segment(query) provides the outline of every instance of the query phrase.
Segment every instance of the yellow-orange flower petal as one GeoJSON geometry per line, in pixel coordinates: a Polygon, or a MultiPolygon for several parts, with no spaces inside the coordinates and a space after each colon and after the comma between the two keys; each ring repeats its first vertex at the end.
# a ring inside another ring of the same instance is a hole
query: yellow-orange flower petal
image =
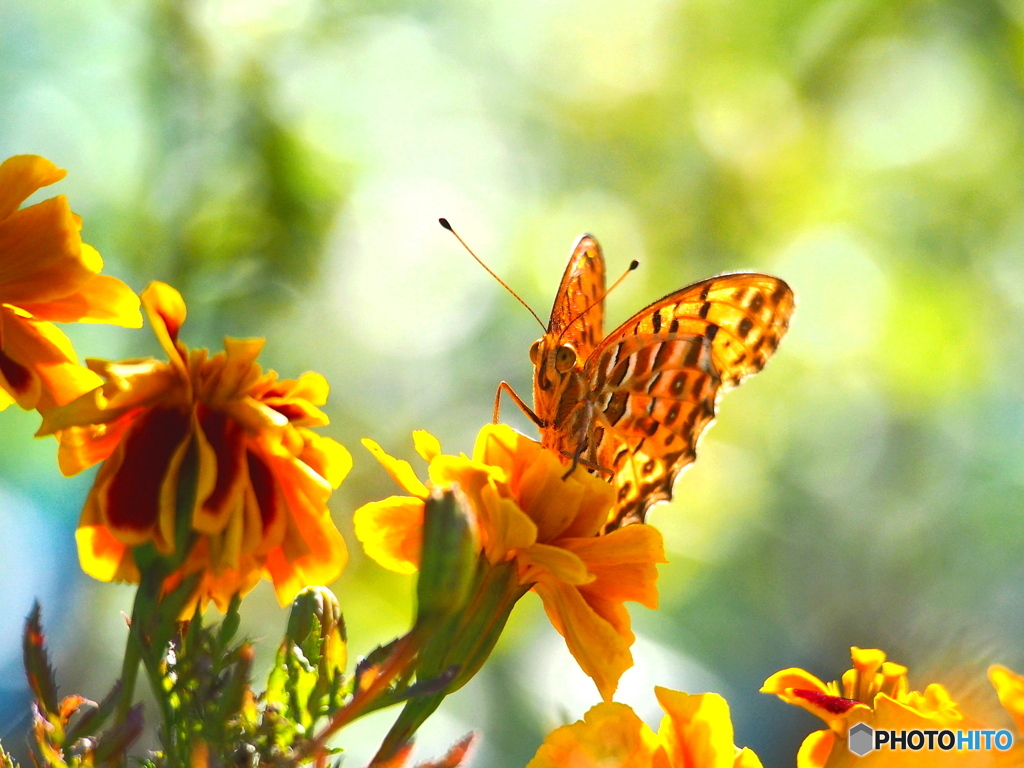
{"type": "Polygon", "coordinates": [[[736,748],[728,704],[717,694],[690,695],[664,688],[655,688],[657,698],[666,714],[656,735],[627,705],[610,702],[601,703],[589,710],[583,720],[557,729],[548,735],[527,768],[681,768],[761,768],[761,762],[752,750],[736,748]]]}
{"type": "Polygon", "coordinates": [[[103,266],[98,253],[80,240],[81,222],[61,195],[19,210],[18,206],[37,189],[62,179],[65,173],[46,159],[35,156],[16,156],[0,164],[0,391],[0,410],[14,401],[24,408],[45,411],[70,401],[103,383],[96,375],[79,365],[67,337],[50,322],[103,322],[138,328],[141,324],[138,298],[121,280],[97,274],[103,266]]]}
{"type": "Polygon", "coordinates": [[[992,665],[988,671],[988,676],[997,693],[1000,702],[1003,707],[1011,716],[1015,723],[1019,738],[1024,738],[1024,677],[1001,665],[992,665]]]}
{"type": "Polygon", "coordinates": [[[397,459],[386,453],[375,441],[363,438],[362,443],[381,464],[396,483],[402,488],[413,495],[425,499],[429,493],[428,489],[416,476],[409,462],[397,459]]]}
{"type": "Polygon", "coordinates": [[[395,496],[365,505],[356,510],[353,520],[356,537],[362,544],[367,555],[384,567],[399,573],[412,574],[418,569],[422,544],[422,531],[424,504],[423,500],[402,496],[395,496]]]}
{"type": "Polygon", "coordinates": [[[711,693],[692,695],[656,686],[655,692],[659,702],[666,713],[658,733],[665,744],[670,764],[674,766],[699,766],[703,768],[733,768],[738,765],[747,766],[760,766],[760,760],[749,750],[738,751],[734,743],[734,736],[729,707],[725,699],[717,694],[711,693]]]}
{"type": "Polygon", "coordinates": [[[547,736],[533,759],[527,764],[527,768],[649,768],[655,765],[665,765],[663,752],[658,763],[653,762],[660,746],[657,736],[627,705],[611,702],[604,702],[589,709],[582,721],[558,728],[547,736]]]}

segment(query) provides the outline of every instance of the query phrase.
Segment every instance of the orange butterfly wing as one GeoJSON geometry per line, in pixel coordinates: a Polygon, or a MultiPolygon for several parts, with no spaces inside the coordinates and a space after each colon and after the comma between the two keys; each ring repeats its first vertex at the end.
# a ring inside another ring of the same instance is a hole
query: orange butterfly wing
{"type": "Polygon", "coordinates": [[[713,419],[719,395],[763,368],[785,333],[795,305],[792,290],[780,279],[756,273],[736,273],[707,279],[668,295],[639,312],[599,343],[587,360],[583,372],[591,390],[585,394],[590,410],[586,435],[576,436],[584,439],[589,462],[612,471],[618,499],[608,528],[643,521],[647,509],[658,501],[670,498],[677,473],[694,460],[698,438],[713,419]]]}
{"type": "Polygon", "coordinates": [[[563,343],[569,343],[574,346],[580,359],[585,360],[601,340],[603,333],[603,295],[605,291],[605,266],[601,248],[592,236],[585,234],[576,241],[557,292],[551,313],[547,334],[560,338],[563,343]]]}

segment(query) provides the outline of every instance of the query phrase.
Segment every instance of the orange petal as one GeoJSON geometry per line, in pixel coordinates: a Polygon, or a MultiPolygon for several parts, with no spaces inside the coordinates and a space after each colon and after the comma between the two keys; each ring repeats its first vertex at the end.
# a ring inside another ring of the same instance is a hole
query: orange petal
{"type": "Polygon", "coordinates": [[[65,296],[42,303],[22,302],[19,306],[39,319],[55,322],[75,322],[104,323],[133,328],[142,327],[139,297],[122,281],[108,275],[93,275],[74,292],[65,296]]]}
{"type": "Polygon", "coordinates": [[[396,459],[385,452],[375,441],[364,438],[361,442],[381,464],[388,473],[402,489],[415,496],[426,498],[429,494],[427,487],[417,478],[411,466],[407,461],[396,459]]]}
{"type": "Polygon", "coordinates": [[[593,581],[594,577],[588,571],[585,563],[573,553],[560,547],[536,543],[523,550],[518,556],[520,568],[520,583],[524,585],[533,583],[541,579],[541,575],[546,575],[565,583],[578,586],[593,581]]]}
{"type": "Polygon", "coordinates": [[[728,704],[724,698],[714,693],[692,695],[656,686],[655,693],[661,706],[666,713],[659,730],[659,735],[664,742],[672,765],[706,768],[733,768],[737,750],[734,744],[734,735],[728,704]]]}
{"type": "Polygon", "coordinates": [[[394,496],[383,500],[366,504],[355,511],[353,521],[357,539],[361,542],[367,555],[384,567],[395,572],[409,574],[418,570],[422,538],[424,503],[421,499],[403,496],[394,496]]]}
{"type": "Polygon", "coordinates": [[[64,178],[66,171],[58,167],[50,161],[42,157],[34,155],[19,155],[8,158],[0,166],[0,220],[4,219],[16,210],[24,201],[41,187],[48,186],[64,178]]]}
{"type": "Polygon", "coordinates": [[[3,319],[3,350],[0,354],[0,384],[24,409],[38,408],[43,411],[65,404],[102,384],[102,380],[94,373],[76,362],[74,353],[66,336],[54,324],[21,318],[6,310],[1,310],[3,319]]]}
{"type": "Polygon", "coordinates": [[[564,481],[565,469],[560,460],[551,451],[538,451],[535,460],[525,467],[519,478],[518,488],[513,488],[513,494],[519,501],[521,507],[538,526],[538,541],[549,543],[565,531],[574,520],[580,508],[584,493],[583,484],[570,478],[564,481]]]}
{"type": "Polygon", "coordinates": [[[1016,725],[1018,733],[1024,737],[1024,678],[1003,665],[992,665],[988,671],[988,678],[996,690],[1000,703],[1013,719],[1016,725]]]}
{"type": "Polygon", "coordinates": [[[621,636],[611,624],[595,612],[586,602],[577,588],[546,577],[532,587],[541,598],[546,612],[556,630],[565,638],[568,649],[576,659],[583,671],[593,679],[602,697],[607,701],[611,700],[622,673],[634,664],[627,641],[621,636]]]}
{"type": "Polygon", "coordinates": [[[611,702],[604,702],[590,709],[581,721],[558,728],[548,735],[527,768],[612,768],[652,768],[658,748],[658,739],[648,726],[627,705],[611,702]]]}
{"type": "Polygon", "coordinates": [[[486,484],[477,495],[479,502],[477,508],[483,546],[489,560],[493,564],[506,561],[514,553],[534,545],[537,537],[537,529],[535,523],[510,499],[500,496],[492,484],[486,484]]]}
{"type": "Polygon", "coordinates": [[[62,298],[80,289],[94,274],[83,258],[78,225],[64,196],[58,196],[13,213],[0,222],[0,291],[0,301],[19,306],[26,302],[41,303],[62,298]]]}
{"type": "Polygon", "coordinates": [[[296,460],[280,457],[272,462],[290,513],[287,518],[288,528],[281,546],[268,552],[264,567],[272,580],[279,604],[287,606],[304,587],[328,584],[338,578],[348,561],[348,550],[344,539],[334,523],[326,506],[326,498],[319,502],[312,502],[304,491],[304,480],[298,479],[309,469],[296,460]]]}
{"type": "Polygon", "coordinates": [[[639,602],[649,608],[655,609],[658,605],[657,574],[656,564],[667,562],[660,532],[652,526],[640,524],[618,529],[606,535],[586,538],[560,539],[558,544],[575,553],[585,562],[588,570],[596,577],[595,581],[587,586],[586,592],[598,593],[606,599],[620,602],[629,600],[639,602]]]}

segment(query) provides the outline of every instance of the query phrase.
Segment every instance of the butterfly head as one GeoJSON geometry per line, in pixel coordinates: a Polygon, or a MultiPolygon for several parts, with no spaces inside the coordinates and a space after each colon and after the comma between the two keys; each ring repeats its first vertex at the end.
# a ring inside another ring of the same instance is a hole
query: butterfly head
{"type": "Polygon", "coordinates": [[[575,379],[579,360],[578,354],[573,344],[561,341],[553,335],[545,335],[530,347],[530,358],[535,368],[535,394],[543,393],[556,399],[570,382],[575,379]]]}

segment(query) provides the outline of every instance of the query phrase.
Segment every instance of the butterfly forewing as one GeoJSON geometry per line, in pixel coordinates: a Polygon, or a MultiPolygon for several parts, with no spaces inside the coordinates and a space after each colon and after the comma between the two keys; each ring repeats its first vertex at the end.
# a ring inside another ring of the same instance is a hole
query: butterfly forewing
{"type": "Polygon", "coordinates": [[[602,338],[603,314],[603,296],[605,288],[605,265],[600,247],[594,238],[589,235],[582,235],[574,246],[555,299],[547,332],[565,342],[573,345],[581,361],[586,359],[602,338]]]}
{"type": "Polygon", "coordinates": [[[793,293],[783,281],[766,275],[741,273],[710,278],[669,295],[641,311],[600,342],[585,364],[583,379],[589,383],[587,432],[569,443],[584,440],[589,461],[610,471],[617,491],[616,506],[608,526],[612,528],[643,520],[647,509],[654,503],[671,497],[672,485],[678,472],[694,460],[698,438],[714,417],[718,396],[762,368],[786,331],[794,306],[793,293]]]}

